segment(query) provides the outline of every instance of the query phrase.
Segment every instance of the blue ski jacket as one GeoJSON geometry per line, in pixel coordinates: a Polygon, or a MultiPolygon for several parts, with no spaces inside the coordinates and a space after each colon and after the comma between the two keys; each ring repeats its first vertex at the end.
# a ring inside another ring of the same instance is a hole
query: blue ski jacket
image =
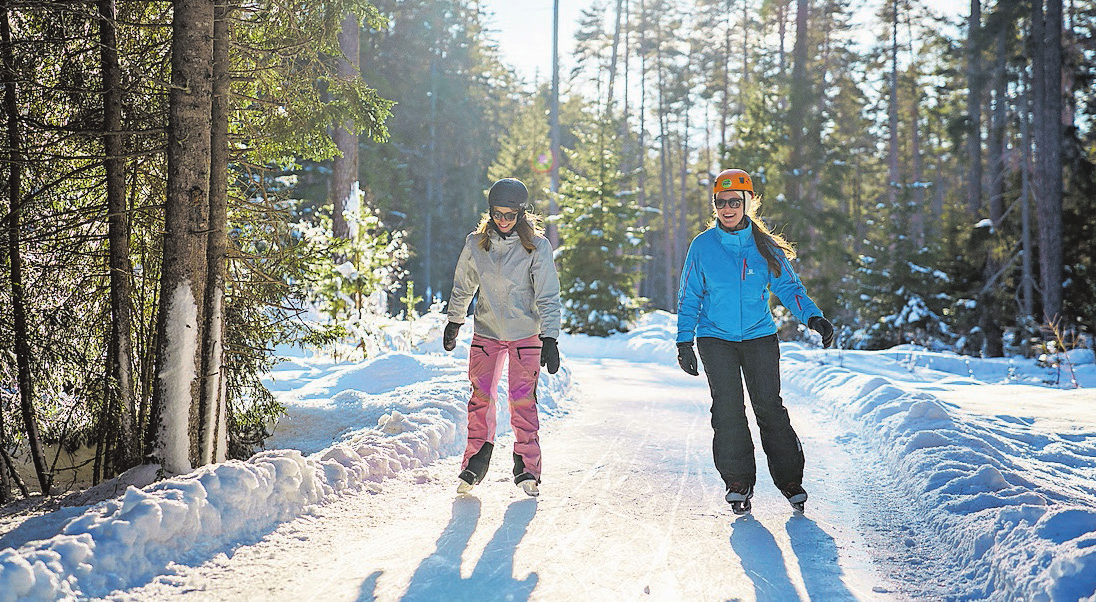
{"type": "Polygon", "coordinates": [[[690,245],[682,271],[679,285],[677,342],[691,342],[694,337],[712,337],[730,341],[744,341],[775,334],[776,328],[769,305],[770,295],[775,293],[792,314],[805,325],[811,317],[824,315],[807,294],[801,280],[795,273],[783,252],[777,247],[772,252],[782,264],[782,274],[778,278],[769,269],[754,240],[754,227],[751,221],[746,228],[729,233],[716,225],[698,235],[690,245]]]}

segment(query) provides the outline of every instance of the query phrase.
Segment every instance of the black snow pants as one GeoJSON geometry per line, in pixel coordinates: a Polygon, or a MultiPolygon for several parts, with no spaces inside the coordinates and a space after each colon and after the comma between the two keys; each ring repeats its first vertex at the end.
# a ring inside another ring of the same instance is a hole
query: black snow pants
{"type": "Polygon", "coordinates": [[[776,334],[755,339],[737,342],[708,337],[697,338],[697,345],[712,394],[712,425],[714,430],[713,453],[715,465],[726,484],[741,483],[752,487],[756,480],[754,446],[747,419],[742,384],[743,376],[757,422],[771,477],[778,488],[794,483],[802,483],[804,464],[803,450],[780,396],[779,343],[776,334]]]}

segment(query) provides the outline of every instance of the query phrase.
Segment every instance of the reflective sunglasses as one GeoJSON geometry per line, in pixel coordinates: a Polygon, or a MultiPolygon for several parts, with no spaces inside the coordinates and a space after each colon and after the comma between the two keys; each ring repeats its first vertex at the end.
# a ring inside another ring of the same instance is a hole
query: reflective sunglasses
{"type": "Polygon", "coordinates": [[[490,216],[497,221],[513,221],[517,219],[519,213],[515,211],[509,212],[503,212],[496,210],[492,210],[490,216]]]}
{"type": "Polygon", "coordinates": [[[727,205],[731,208],[739,208],[743,205],[743,200],[738,198],[725,199],[713,198],[713,203],[716,209],[720,209],[727,205]]]}

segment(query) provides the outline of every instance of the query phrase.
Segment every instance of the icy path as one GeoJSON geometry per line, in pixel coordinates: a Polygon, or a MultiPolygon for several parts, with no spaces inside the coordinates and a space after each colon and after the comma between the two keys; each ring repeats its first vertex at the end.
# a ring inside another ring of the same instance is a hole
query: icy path
{"type": "Polygon", "coordinates": [[[141,588],[114,594],[113,600],[187,599],[198,600],[535,600],[896,600],[894,583],[876,572],[867,550],[887,537],[861,535],[862,523],[888,530],[887,521],[858,515],[857,491],[858,466],[834,440],[841,435],[790,390],[784,396],[808,454],[807,487],[811,494],[807,516],[795,516],[770,481],[762,457],[752,517],[734,517],[722,499],[722,484],[711,462],[707,381],[684,375],[674,367],[617,360],[568,359],[578,388],[569,414],[542,427],[545,472],[540,499],[526,498],[510,481],[510,440],[500,440],[489,478],[468,496],[455,496],[456,458],[385,481],[381,494],[357,493],[317,508],[311,515],[285,524],[263,539],[196,566],[173,565],[168,574],[141,588]]]}

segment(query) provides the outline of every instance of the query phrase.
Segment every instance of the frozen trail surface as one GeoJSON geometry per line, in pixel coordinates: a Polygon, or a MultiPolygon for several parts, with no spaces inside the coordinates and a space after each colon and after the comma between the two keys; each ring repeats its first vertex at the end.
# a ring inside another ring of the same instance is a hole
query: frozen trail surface
{"type": "Polygon", "coordinates": [[[404,600],[899,600],[888,577],[880,575],[867,550],[883,539],[863,535],[864,524],[879,524],[877,510],[865,521],[857,495],[863,476],[838,441],[842,437],[810,403],[786,389],[785,401],[807,452],[806,486],[811,495],[806,515],[795,515],[771,482],[758,444],[758,479],[752,516],[736,517],[723,500],[723,486],[711,461],[710,399],[705,378],[687,376],[675,367],[622,360],[567,358],[577,388],[568,414],[543,424],[544,478],[539,499],[527,498],[511,481],[511,439],[499,439],[489,477],[468,496],[455,495],[458,459],[449,458],[382,483],[381,492],[349,494],[275,530],[259,541],[246,543],[194,567],[182,560],[166,575],[140,588],[114,594],[114,600],[404,600]]]}

